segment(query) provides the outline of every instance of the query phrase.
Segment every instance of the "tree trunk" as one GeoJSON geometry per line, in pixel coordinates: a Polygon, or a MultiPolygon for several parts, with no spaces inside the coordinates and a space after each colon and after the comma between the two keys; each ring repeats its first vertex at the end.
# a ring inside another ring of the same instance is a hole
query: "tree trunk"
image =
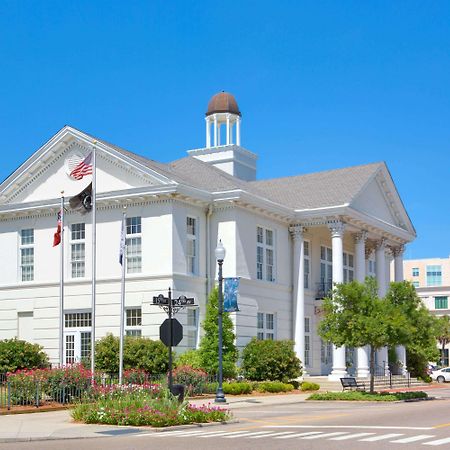
{"type": "Polygon", "coordinates": [[[370,393],[374,393],[374,385],[375,367],[375,348],[372,346],[370,346],[370,393]]]}

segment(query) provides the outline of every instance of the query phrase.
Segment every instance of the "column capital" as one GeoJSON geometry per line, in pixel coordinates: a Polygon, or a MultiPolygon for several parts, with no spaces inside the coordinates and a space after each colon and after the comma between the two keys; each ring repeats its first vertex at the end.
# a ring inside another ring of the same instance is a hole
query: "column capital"
{"type": "Polygon", "coordinates": [[[364,230],[363,230],[359,232],[358,232],[353,235],[355,243],[365,243],[367,239],[368,235],[368,232],[364,230]]]}
{"type": "Polygon", "coordinates": [[[343,237],[344,232],[345,228],[345,224],[344,223],[340,221],[335,221],[337,222],[332,222],[327,224],[328,227],[331,233],[332,237],[343,237]]]}
{"type": "Polygon", "coordinates": [[[365,255],[366,259],[369,259],[372,255],[374,251],[374,247],[370,246],[366,246],[365,251],[365,255]]]}
{"type": "Polygon", "coordinates": [[[405,244],[404,246],[403,244],[396,247],[392,247],[392,252],[395,258],[400,257],[402,257],[404,253],[405,249],[405,244]]]}
{"type": "Polygon", "coordinates": [[[303,234],[305,230],[305,228],[303,225],[299,224],[294,224],[289,227],[289,231],[294,241],[294,242],[303,238],[303,234]]]}
{"type": "Polygon", "coordinates": [[[376,251],[383,250],[385,249],[386,245],[386,239],[382,238],[382,239],[375,241],[374,246],[376,251]]]}

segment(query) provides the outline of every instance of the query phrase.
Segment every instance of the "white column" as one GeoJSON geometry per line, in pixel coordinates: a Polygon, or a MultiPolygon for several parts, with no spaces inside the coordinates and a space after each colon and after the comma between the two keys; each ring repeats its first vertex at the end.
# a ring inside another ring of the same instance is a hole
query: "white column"
{"type": "Polygon", "coordinates": [[[217,147],[218,145],[218,128],[217,115],[214,115],[214,146],[217,147]]]}
{"type": "Polygon", "coordinates": [[[305,313],[304,282],[304,243],[303,234],[304,228],[300,225],[294,225],[289,228],[293,242],[293,295],[294,317],[294,322],[293,326],[294,332],[294,349],[298,358],[304,363],[305,351],[305,313]]]}
{"type": "Polygon", "coordinates": [[[221,124],[222,123],[218,122],[217,133],[218,144],[217,144],[218,146],[222,145],[221,142],[221,124]]]}
{"type": "Polygon", "coordinates": [[[241,118],[238,116],[236,120],[236,145],[240,146],[241,144],[240,126],[241,122],[241,118]]]}
{"type": "MultiPolygon", "coordinates": [[[[333,283],[343,283],[343,246],[344,224],[340,222],[336,222],[329,225],[332,239],[332,252],[333,256],[332,267],[332,279],[333,283]]],[[[345,346],[337,347],[333,345],[333,366],[331,374],[328,377],[329,380],[338,380],[342,377],[348,376],[346,369],[345,350],[345,346]]]]}
{"type": "Polygon", "coordinates": [[[231,134],[230,131],[230,114],[227,114],[226,119],[226,145],[230,145],[231,142],[230,141],[231,134]]]}
{"type": "MultiPolygon", "coordinates": [[[[355,235],[355,281],[364,282],[366,275],[366,250],[365,245],[367,237],[367,231],[363,231],[355,235]]],[[[368,378],[370,374],[369,365],[369,346],[357,348],[357,377],[368,378]]]]}
{"type": "MultiPolygon", "coordinates": [[[[394,259],[394,278],[395,282],[400,282],[404,281],[403,265],[403,261],[404,247],[403,245],[393,249],[394,259]]],[[[407,372],[406,361],[406,348],[403,346],[396,346],[396,356],[398,361],[401,365],[401,371],[404,376],[407,372]]]]}
{"type": "MultiPolygon", "coordinates": [[[[386,243],[384,239],[377,242],[375,247],[376,251],[376,275],[378,286],[378,294],[380,298],[385,296],[387,291],[386,268],[386,243]]],[[[380,369],[384,367],[385,373],[387,375],[388,363],[388,348],[384,347],[377,351],[377,364],[380,369]]]]}
{"type": "Polygon", "coordinates": [[[205,118],[206,126],[206,148],[210,148],[211,146],[211,135],[210,131],[211,127],[210,117],[209,116],[205,118]]]}

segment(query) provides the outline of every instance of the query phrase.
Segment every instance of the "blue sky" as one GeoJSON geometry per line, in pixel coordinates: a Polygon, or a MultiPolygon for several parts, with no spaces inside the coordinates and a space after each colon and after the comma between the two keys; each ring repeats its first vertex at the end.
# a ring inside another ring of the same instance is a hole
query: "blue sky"
{"type": "Polygon", "coordinates": [[[446,1],[271,1],[98,1],[2,1],[0,5],[0,120],[2,160],[0,178],[3,179],[66,123],[156,160],[167,161],[185,156],[185,150],[204,146],[204,114],[209,97],[222,90],[233,92],[243,113],[242,145],[259,154],[259,178],[291,175],[386,160],[419,236],[407,249],[407,258],[448,256],[450,252],[450,3],[446,1]]]}

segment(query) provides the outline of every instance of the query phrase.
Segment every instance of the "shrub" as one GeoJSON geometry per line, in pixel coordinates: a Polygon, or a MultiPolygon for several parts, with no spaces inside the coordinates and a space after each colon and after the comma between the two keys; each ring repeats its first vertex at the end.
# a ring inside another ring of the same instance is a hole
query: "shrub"
{"type": "MultiPolygon", "coordinates": [[[[210,293],[206,309],[206,313],[205,318],[202,324],[205,332],[201,340],[199,351],[201,366],[208,374],[212,375],[217,374],[218,370],[218,289],[216,288],[210,293]]],[[[223,376],[226,378],[233,378],[236,373],[236,364],[238,357],[238,352],[235,343],[234,325],[228,313],[223,313],[223,376]]]]}
{"type": "Polygon", "coordinates": [[[320,385],[316,383],[310,382],[305,382],[301,383],[301,390],[304,391],[311,391],[318,390],[320,389],[320,385]]]}
{"type": "Polygon", "coordinates": [[[77,399],[82,397],[82,396],[91,385],[92,372],[80,364],[76,364],[58,368],[43,370],[41,377],[43,391],[55,401],[66,403],[72,399],[77,399]]]}
{"type": "Polygon", "coordinates": [[[148,382],[149,378],[147,373],[144,370],[140,369],[128,369],[123,371],[123,383],[126,384],[130,384],[141,385],[147,382],[148,382]]]}
{"type": "Polygon", "coordinates": [[[428,396],[425,392],[419,391],[414,392],[392,393],[372,393],[357,391],[349,391],[345,392],[337,392],[315,393],[309,396],[307,400],[346,401],[382,401],[384,402],[395,401],[417,399],[427,398],[428,396]]]}
{"type": "Polygon", "coordinates": [[[47,354],[43,351],[43,347],[37,344],[33,344],[25,341],[14,338],[15,339],[10,339],[0,340],[0,373],[14,372],[18,370],[27,369],[45,368],[50,366],[47,354]]]}
{"type": "Polygon", "coordinates": [[[280,382],[281,381],[265,381],[263,382],[259,382],[257,385],[256,390],[259,392],[267,392],[271,393],[286,392],[292,391],[294,388],[292,384],[280,382]]]}
{"type": "Polygon", "coordinates": [[[223,390],[225,394],[234,395],[249,394],[253,391],[253,387],[251,383],[245,382],[227,382],[223,383],[223,390]]]}
{"type": "Polygon", "coordinates": [[[204,392],[204,388],[208,381],[208,375],[203,370],[194,368],[186,365],[187,366],[179,366],[173,370],[173,380],[175,384],[182,384],[186,386],[186,395],[193,395],[200,394],[204,392]]]}
{"type": "Polygon", "coordinates": [[[295,380],[290,380],[289,383],[290,384],[292,385],[294,389],[300,389],[301,383],[299,381],[295,380]]]}
{"type": "Polygon", "coordinates": [[[243,360],[242,367],[245,377],[251,380],[261,381],[265,380],[286,382],[291,379],[299,377],[302,373],[300,361],[295,354],[293,347],[293,341],[289,340],[271,341],[273,340],[260,340],[252,339],[243,350],[243,360]]]}
{"type": "Polygon", "coordinates": [[[37,391],[37,382],[39,379],[34,370],[19,370],[14,373],[8,373],[8,380],[11,391],[11,403],[14,405],[27,405],[35,403],[37,391]]]}
{"type": "MultiPolygon", "coordinates": [[[[124,342],[124,369],[140,369],[150,374],[155,375],[165,373],[168,368],[168,348],[161,342],[145,338],[126,336],[124,342]]],[[[117,374],[119,371],[119,337],[109,334],[95,343],[96,356],[96,368],[110,374],[117,374]]]]}
{"type": "Polygon", "coordinates": [[[175,364],[178,368],[178,366],[189,366],[195,369],[203,369],[201,362],[200,354],[198,350],[192,349],[176,356],[175,364]]]}

